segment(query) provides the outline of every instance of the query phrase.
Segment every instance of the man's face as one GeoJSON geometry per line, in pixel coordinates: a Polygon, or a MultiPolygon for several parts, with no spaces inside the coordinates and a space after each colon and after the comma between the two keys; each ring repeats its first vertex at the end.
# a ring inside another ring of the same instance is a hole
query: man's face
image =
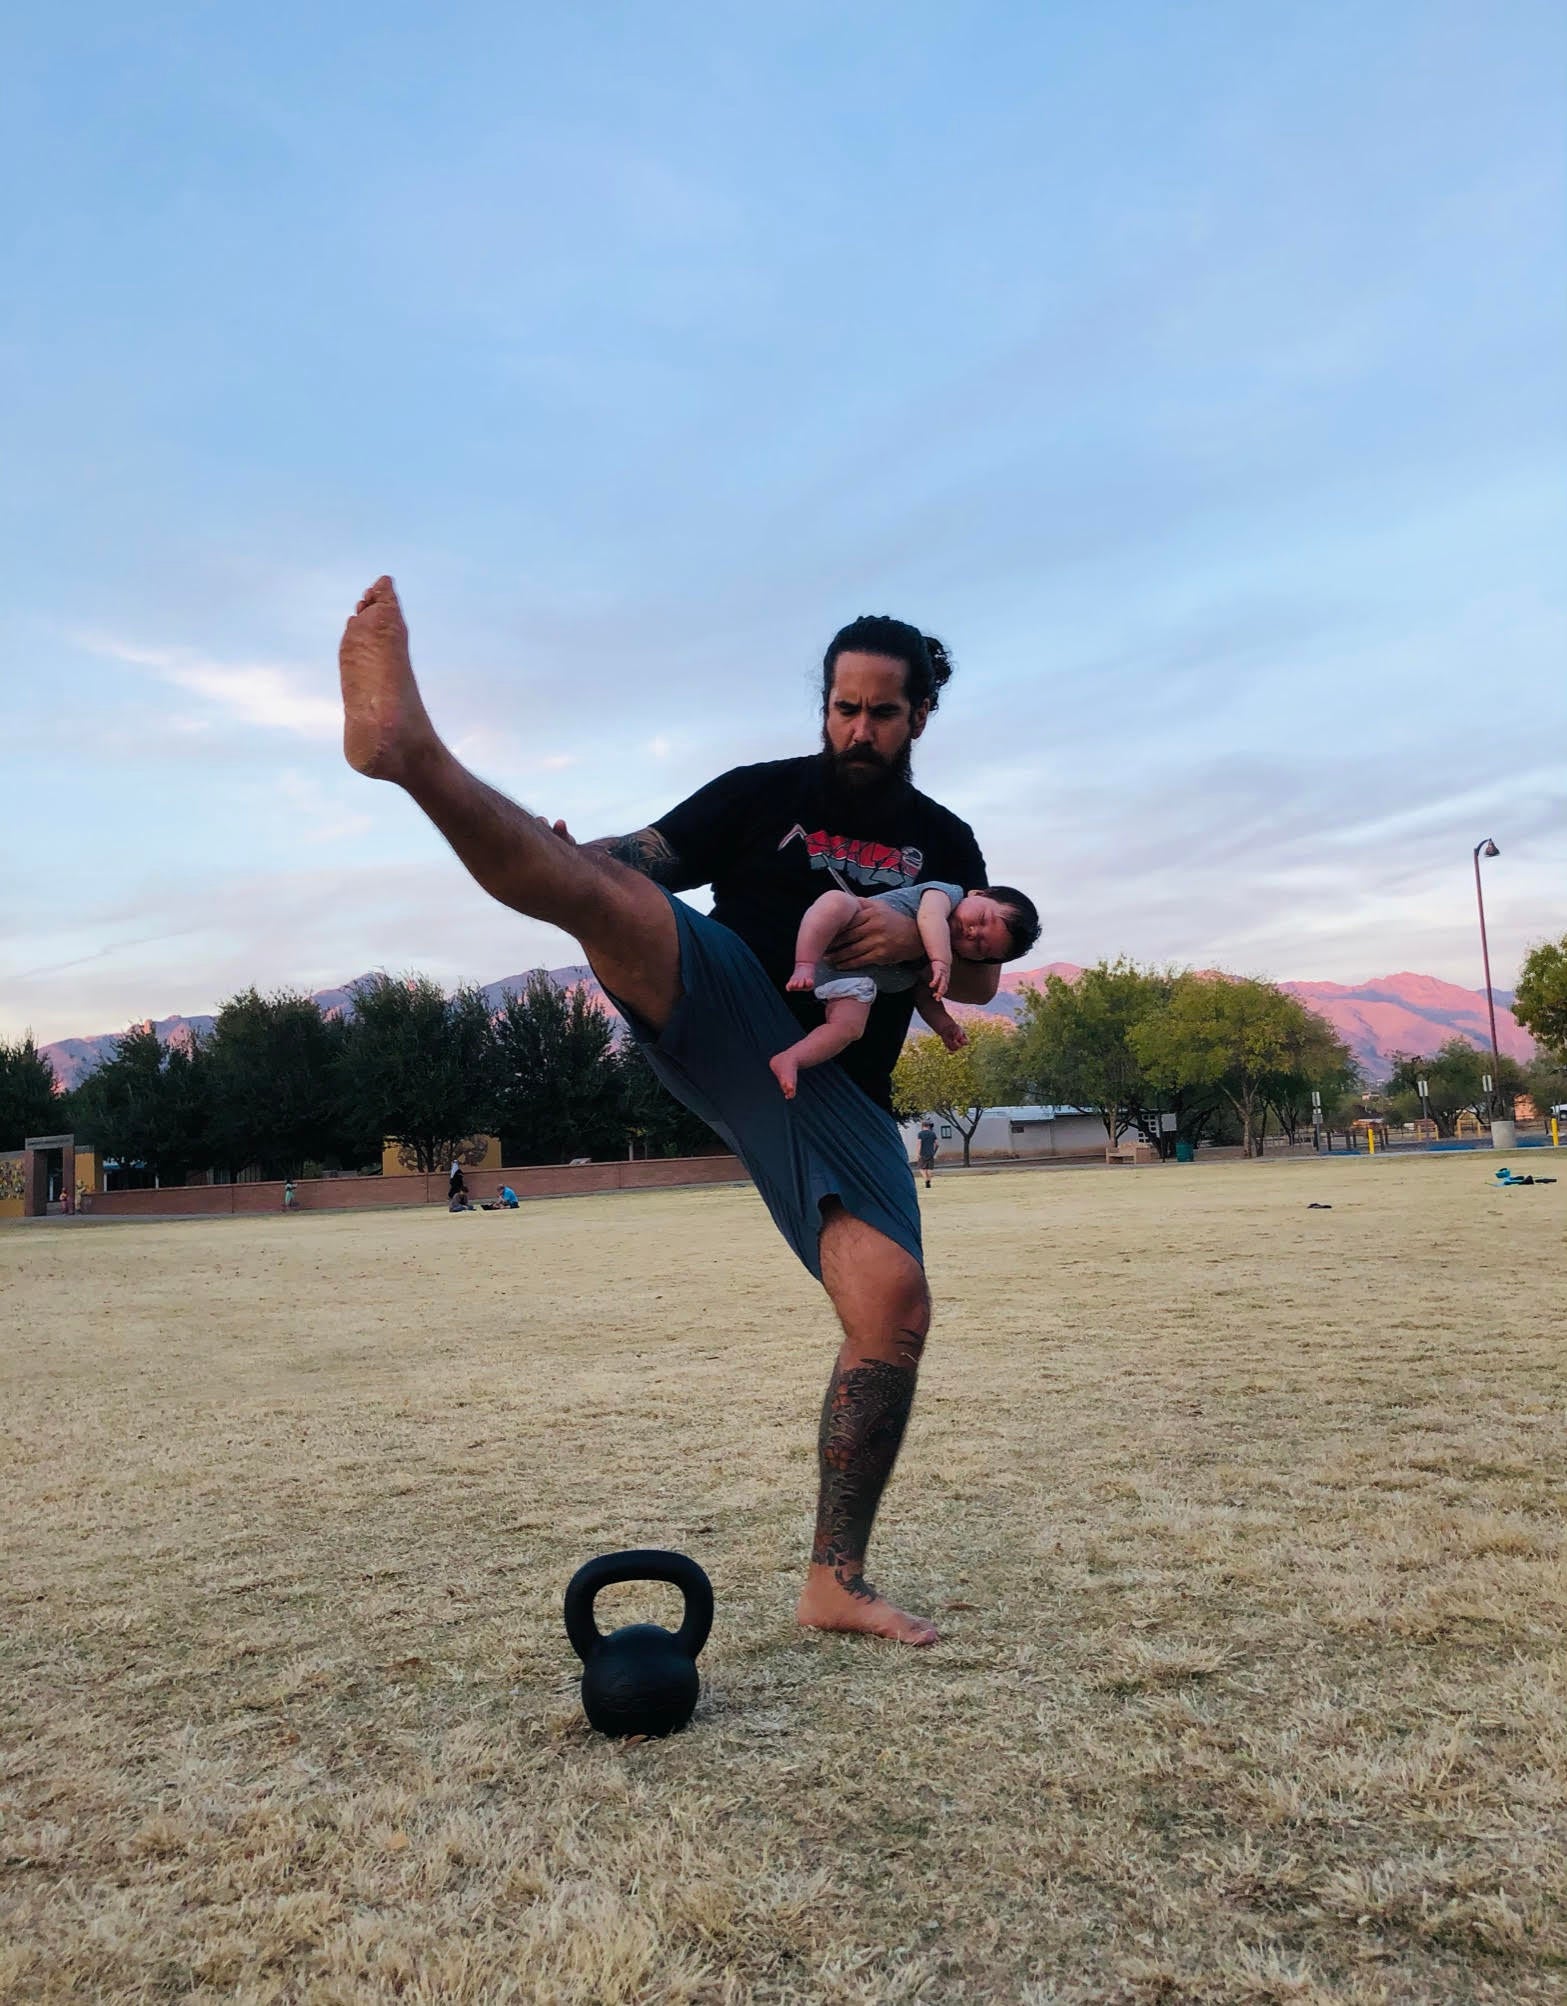
{"type": "Polygon", "coordinates": [[[984,892],[969,892],[953,910],[949,922],[954,952],[962,959],[987,962],[1002,961],[1011,954],[1011,936],[1008,910],[984,892]]]}
{"type": "Polygon", "coordinates": [[[909,774],[911,742],[922,733],[928,716],[929,704],[922,704],[912,713],[905,693],[906,669],[902,661],[879,655],[847,650],[837,658],[823,726],[824,747],[831,757],[835,774],[847,786],[864,787],[909,774]]]}

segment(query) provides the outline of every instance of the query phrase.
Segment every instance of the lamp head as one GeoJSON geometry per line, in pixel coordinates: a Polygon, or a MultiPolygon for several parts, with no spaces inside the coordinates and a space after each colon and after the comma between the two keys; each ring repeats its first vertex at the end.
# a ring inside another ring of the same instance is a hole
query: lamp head
{"type": "Polygon", "coordinates": [[[1475,846],[1475,853],[1477,857],[1493,858],[1501,854],[1493,839],[1487,838],[1482,843],[1475,846]]]}

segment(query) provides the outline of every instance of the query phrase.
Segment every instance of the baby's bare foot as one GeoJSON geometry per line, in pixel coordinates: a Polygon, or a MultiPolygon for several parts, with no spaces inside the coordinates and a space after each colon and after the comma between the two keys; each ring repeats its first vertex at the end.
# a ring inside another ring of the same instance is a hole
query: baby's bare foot
{"type": "Polygon", "coordinates": [[[786,985],[786,991],[812,991],[815,986],[815,965],[801,962],[796,965],[791,976],[786,985]]]}
{"type": "Polygon", "coordinates": [[[788,1051],[776,1055],[769,1061],[770,1067],[776,1078],[785,1097],[791,1099],[796,1098],[797,1088],[798,1065],[788,1051]]]}
{"type": "Polygon", "coordinates": [[[796,1611],[796,1621],[803,1627],[872,1635],[920,1648],[939,1642],[939,1632],[933,1623],[896,1607],[869,1584],[861,1574],[840,1573],[829,1567],[812,1565],[796,1611]]]}
{"type": "Polygon", "coordinates": [[[344,707],[344,751],[349,764],[366,776],[401,781],[415,752],[435,739],[412,671],[406,626],[391,578],[383,575],[367,590],[347,624],[340,647],[340,674],[344,707]]]}

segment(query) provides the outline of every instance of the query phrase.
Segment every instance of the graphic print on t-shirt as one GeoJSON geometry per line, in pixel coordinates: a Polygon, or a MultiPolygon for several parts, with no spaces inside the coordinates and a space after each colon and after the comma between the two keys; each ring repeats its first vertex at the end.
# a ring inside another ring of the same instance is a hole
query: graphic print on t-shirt
{"type": "Polygon", "coordinates": [[[780,852],[798,838],[805,845],[811,869],[827,872],[842,886],[845,875],[863,885],[896,888],[916,882],[923,867],[923,850],[913,846],[895,847],[878,842],[829,834],[823,830],[808,832],[798,821],[777,845],[780,852]]]}

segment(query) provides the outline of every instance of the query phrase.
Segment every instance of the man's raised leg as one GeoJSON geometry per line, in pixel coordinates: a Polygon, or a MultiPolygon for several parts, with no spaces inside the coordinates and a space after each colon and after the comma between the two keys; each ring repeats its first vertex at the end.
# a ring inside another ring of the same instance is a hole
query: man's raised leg
{"type": "Polygon", "coordinates": [[[819,1440],[820,1486],[817,1524],[806,1586],[797,1609],[797,1620],[807,1627],[864,1632],[915,1646],[936,1642],[935,1624],[897,1608],[865,1580],[866,1553],[878,1505],[895,1463],[913,1403],[918,1367],[929,1325],[930,1302],[922,1268],[906,1250],[835,1203],[825,1208],[820,1245],[822,1278],[845,1333],[824,1402],[819,1440]]]}
{"type": "Polygon", "coordinates": [[[443,744],[428,717],[412,670],[407,631],[391,579],[383,575],[366,591],[346,628],[340,648],[345,757],[358,771],[402,786],[432,820],[482,889],[514,910],[559,926],[579,940],[601,982],[655,1029],[663,1027],[679,994],[679,956],[674,918],[665,896],[645,877],[596,852],[580,849],[466,770],[443,744]]]}

